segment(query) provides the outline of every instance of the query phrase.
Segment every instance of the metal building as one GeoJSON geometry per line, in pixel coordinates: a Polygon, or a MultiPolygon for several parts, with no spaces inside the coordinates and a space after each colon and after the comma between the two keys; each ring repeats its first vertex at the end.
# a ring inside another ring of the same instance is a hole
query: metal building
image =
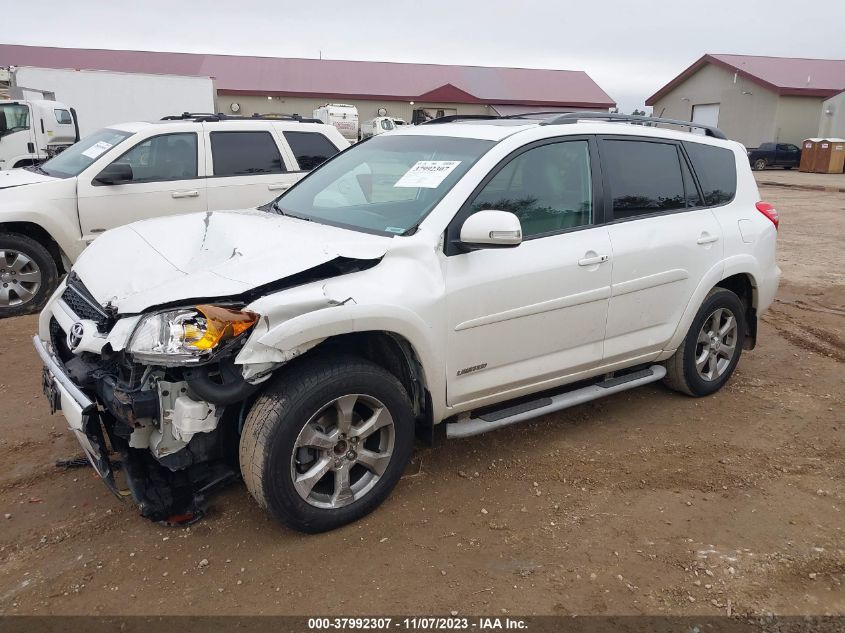
{"type": "Polygon", "coordinates": [[[646,100],[646,104],[653,107],[655,115],[717,125],[731,138],[753,148],[764,142],[777,141],[799,145],[803,139],[818,135],[824,101],[845,90],[845,60],[808,59],[706,54],[646,100]]]}
{"type": "Polygon", "coordinates": [[[580,109],[606,110],[615,106],[614,101],[585,72],[579,71],[329,60],[280,58],[201,54],[62,48],[12,45],[0,45],[0,67],[13,65],[55,68],[95,69],[129,72],[209,76],[215,79],[218,111],[229,113],[283,113],[310,116],[317,106],[330,102],[348,103],[357,106],[361,121],[384,114],[411,122],[418,110],[431,117],[443,114],[511,114],[533,110],[568,111],[580,109]]]}

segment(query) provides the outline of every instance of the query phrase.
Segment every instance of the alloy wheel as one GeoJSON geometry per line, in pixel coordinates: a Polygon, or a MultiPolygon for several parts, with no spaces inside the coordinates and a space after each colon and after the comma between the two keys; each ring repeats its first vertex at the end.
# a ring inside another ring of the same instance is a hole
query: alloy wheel
{"type": "Polygon", "coordinates": [[[738,337],[738,326],[736,318],[732,311],[726,308],[718,308],[706,318],[699,333],[696,345],[695,366],[700,377],[707,381],[713,381],[719,379],[728,369],[737,351],[738,337]]]}
{"type": "Polygon", "coordinates": [[[395,426],[393,418],[385,405],[373,397],[361,394],[348,394],[335,399],[324,406],[304,425],[297,438],[291,459],[291,475],[294,486],[300,496],[309,504],[323,509],[337,509],[363,498],[378,482],[384,474],[391,460],[395,442],[395,426]]]}
{"type": "Polygon", "coordinates": [[[0,250],[0,307],[10,307],[22,305],[29,302],[37,295],[42,283],[42,272],[33,259],[24,253],[13,249],[0,250]]]}

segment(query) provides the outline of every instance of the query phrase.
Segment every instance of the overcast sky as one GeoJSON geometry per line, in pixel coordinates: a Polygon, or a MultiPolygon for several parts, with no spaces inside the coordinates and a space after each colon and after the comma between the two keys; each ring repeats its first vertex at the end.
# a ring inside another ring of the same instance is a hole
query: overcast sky
{"type": "Polygon", "coordinates": [[[380,0],[299,2],[240,0],[181,3],[170,0],[72,0],[30,0],[23,3],[1,0],[0,40],[4,43],[93,48],[105,48],[296,57],[344,59],[585,70],[628,113],[705,52],[845,59],[845,0],[720,0],[594,1],[538,0],[432,1],[380,0]]]}

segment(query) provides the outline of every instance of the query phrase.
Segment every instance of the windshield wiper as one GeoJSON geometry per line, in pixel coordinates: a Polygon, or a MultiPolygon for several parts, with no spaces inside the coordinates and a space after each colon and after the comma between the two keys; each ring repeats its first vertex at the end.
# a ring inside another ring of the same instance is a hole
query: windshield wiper
{"type": "Polygon", "coordinates": [[[37,173],[44,175],[49,175],[47,176],[51,175],[39,166],[41,165],[32,165],[24,167],[24,169],[37,173]]]}
{"type": "Polygon", "coordinates": [[[278,204],[276,200],[270,205],[270,209],[274,212],[280,215],[294,218],[306,221],[313,221],[312,218],[302,216],[295,214],[288,210],[281,208],[278,204]]]}

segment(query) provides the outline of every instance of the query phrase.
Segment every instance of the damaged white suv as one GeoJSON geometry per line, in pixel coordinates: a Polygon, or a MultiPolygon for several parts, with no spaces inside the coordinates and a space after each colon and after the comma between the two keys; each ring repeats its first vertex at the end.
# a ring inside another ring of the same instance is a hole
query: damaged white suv
{"type": "Polygon", "coordinates": [[[780,272],[775,262],[777,212],[761,200],[743,148],[709,127],[704,135],[629,123],[631,118],[583,112],[554,118],[448,121],[402,129],[367,140],[329,160],[265,208],[152,219],[109,231],[87,249],[44,309],[34,343],[45,364],[44,390],[53,408],[61,409],[97,471],[113,489],[117,485],[110,455],[119,453],[127,485],[144,516],[154,520],[189,521],[201,514],[210,491],[240,475],[257,502],[285,525],[307,532],[325,531],[362,517],[381,503],[395,486],[410,457],[415,437],[465,437],[661,379],[672,388],[697,397],[715,392],[729,379],[743,350],[755,346],[757,318],[773,300],[780,272]]]}

